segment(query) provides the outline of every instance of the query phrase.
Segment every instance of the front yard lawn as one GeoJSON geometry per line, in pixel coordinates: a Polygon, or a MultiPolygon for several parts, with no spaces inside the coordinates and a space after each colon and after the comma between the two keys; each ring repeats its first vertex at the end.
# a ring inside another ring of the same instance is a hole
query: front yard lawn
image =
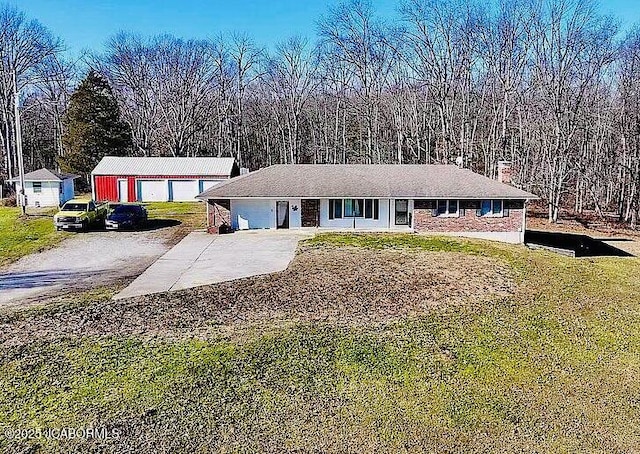
{"type": "Polygon", "coordinates": [[[42,452],[199,452],[226,451],[269,452],[294,451],[337,452],[634,452],[640,444],[640,278],[639,258],[574,259],[519,247],[487,242],[408,235],[348,235],[324,234],[304,243],[289,268],[281,273],[167,294],[111,302],[105,294],[85,296],[88,300],[0,317],[0,451],[20,452],[37,447],[42,452]],[[2,430],[101,426],[119,436],[106,439],[52,439],[8,440],[2,430]]]}
{"type": "Polygon", "coordinates": [[[150,219],[168,219],[180,221],[185,227],[192,228],[206,228],[206,204],[202,202],[150,202],[142,204],[147,208],[150,219]]]}
{"type": "Polygon", "coordinates": [[[22,217],[20,208],[0,206],[0,266],[5,265],[21,257],[55,245],[64,238],[64,233],[56,232],[53,223],[52,217],[56,209],[40,210],[39,214],[22,217]]]}

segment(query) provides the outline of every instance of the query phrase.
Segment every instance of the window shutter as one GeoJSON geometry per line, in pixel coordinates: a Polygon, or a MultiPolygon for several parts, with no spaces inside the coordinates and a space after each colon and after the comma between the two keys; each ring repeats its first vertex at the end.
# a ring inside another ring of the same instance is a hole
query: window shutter
{"type": "Polygon", "coordinates": [[[334,216],[337,219],[342,219],[343,217],[343,199],[335,199],[334,202],[335,211],[334,216]]]}
{"type": "Polygon", "coordinates": [[[364,216],[367,220],[373,218],[373,201],[370,199],[366,199],[364,202],[365,207],[364,210],[365,211],[364,216]]]}

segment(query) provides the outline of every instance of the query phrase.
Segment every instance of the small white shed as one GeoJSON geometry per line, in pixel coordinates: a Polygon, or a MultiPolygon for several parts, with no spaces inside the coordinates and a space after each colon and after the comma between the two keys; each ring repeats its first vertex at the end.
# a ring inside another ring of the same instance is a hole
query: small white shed
{"type": "MultiPolygon", "coordinates": [[[[27,200],[27,206],[32,207],[40,207],[59,206],[63,204],[74,197],[74,180],[79,177],[78,175],[58,173],[45,168],[43,168],[24,175],[25,185],[25,193],[27,200]]],[[[16,195],[20,192],[21,188],[19,176],[11,180],[15,185],[16,195]]]]}

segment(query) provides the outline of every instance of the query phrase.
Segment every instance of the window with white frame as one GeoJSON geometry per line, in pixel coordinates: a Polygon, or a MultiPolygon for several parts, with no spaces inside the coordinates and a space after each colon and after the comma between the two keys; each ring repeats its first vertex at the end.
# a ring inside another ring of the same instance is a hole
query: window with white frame
{"type": "Polygon", "coordinates": [[[364,199],[344,199],[344,217],[364,217],[364,199]]]}
{"type": "Polygon", "coordinates": [[[437,200],[437,216],[447,216],[454,217],[459,215],[459,200],[437,200]]]}
{"type": "Polygon", "coordinates": [[[36,193],[41,193],[42,191],[42,182],[33,182],[33,192],[36,193]]]}
{"type": "Polygon", "coordinates": [[[329,219],[356,218],[374,219],[375,220],[379,219],[379,199],[329,199],[329,219]]]}
{"type": "Polygon", "coordinates": [[[480,216],[491,216],[498,217],[503,216],[503,201],[498,199],[491,200],[483,200],[481,203],[480,216]]]}

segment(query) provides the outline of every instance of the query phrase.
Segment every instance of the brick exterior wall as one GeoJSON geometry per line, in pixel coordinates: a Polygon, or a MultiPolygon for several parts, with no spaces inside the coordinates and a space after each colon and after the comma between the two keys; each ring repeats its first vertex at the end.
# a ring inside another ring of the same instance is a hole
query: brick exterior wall
{"type": "Polygon", "coordinates": [[[460,216],[456,217],[434,216],[433,209],[425,207],[414,208],[413,212],[414,224],[414,230],[417,232],[520,232],[523,224],[523,203],[520,201],[513,201],[505,202],[505,216],[501,217],[481,216],[477,216],[477,205],[472,201],[468,202],[460,201],[460,216]]]}
{"type": "Polygon", "coordinates": [[[208,213],[207,232],[215,234],[220,233],[220,226],[225,224],[230,227],[231,226],[230,209],[230,200],[208,200],[208,213]]]}

